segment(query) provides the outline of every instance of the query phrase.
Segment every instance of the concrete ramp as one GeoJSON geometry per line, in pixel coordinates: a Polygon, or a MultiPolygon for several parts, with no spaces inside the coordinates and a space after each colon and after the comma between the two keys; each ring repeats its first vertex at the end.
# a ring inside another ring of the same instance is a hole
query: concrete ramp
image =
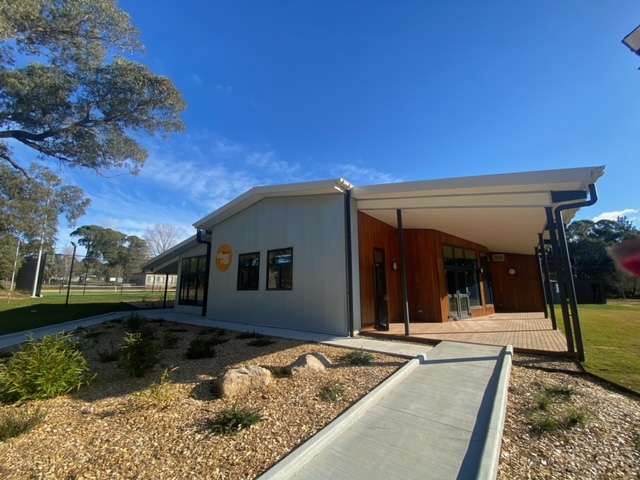
{"type": "Polygon", "coordinates": [[[442,342],[430,351],[426,359],[414,359],[317,434],[261,476],[262,480],[281,479],[330,480],[445,479],[492,479],[496,476],[505,411],[511,356],[511,348],[448,342],[442,342]]]}

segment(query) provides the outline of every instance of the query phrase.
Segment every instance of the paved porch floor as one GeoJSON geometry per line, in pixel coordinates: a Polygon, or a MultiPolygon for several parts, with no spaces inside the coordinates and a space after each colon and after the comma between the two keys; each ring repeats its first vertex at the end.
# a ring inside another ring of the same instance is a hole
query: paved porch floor
{"type": "Polygon", "coordinates": [[[383,331],[367,329],[361,331],[362,335],[384,338],[391,338],[422,342],[440,341],[445,340],[481,344],[503,346],[511,345],[518,351],[565,353],[567,348],[565,335],[559,330],[553,330],[551,321],[545,318],[542,312],[497,314],[460,321],[451,321],[443,323],[410,323],[410,337],[404,337],[404,323],[391,323],[388,331],[383,331]]]}

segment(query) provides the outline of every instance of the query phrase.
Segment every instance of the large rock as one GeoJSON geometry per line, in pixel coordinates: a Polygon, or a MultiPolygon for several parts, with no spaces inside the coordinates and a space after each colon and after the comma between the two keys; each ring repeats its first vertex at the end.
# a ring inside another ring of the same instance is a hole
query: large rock
{"type": "Polygon", "coordinates": [[[324,354],[320,352],[314,352],[302,355],[289,367],[289,369],[292,375],[295,375],[308,372],[319,372],[323,371],[332,364],[331,360],[324,354]]]}
{"type": "Polygon", "coordinates": [[[269,385],[272,381],[272,375],[270,371],[260,366],[249,366],[245,367],[235,368],[227,370],[219,381],[219,392],[222,397],[233,398],[246,395],[255,390],[260,390],[269,385]]]}

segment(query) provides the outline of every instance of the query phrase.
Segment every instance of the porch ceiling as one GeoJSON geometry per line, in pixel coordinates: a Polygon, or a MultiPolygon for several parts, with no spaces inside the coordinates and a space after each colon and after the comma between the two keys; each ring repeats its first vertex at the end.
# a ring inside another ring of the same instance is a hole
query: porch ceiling
{"type": "MultiPolygon", "coordinates": [[[[603,173],[605,167],[586,167],[578,168],[468,177],[377,185],[352,189],[359,210],[396,228],[396,209],[402,209],[404,227],[410,229],[422,228],[439,230],[478,243],[495,252],[532,254],[537,241],[537,235],[544,229],[546,221],[545,207],[555,207],[553,192],[568,191],[582,191],[586,193],[589,184],[594,183],[603,173]]],[[[563,213],[565,222],[570,222],[577,210],[568,210],[563,213]]]]}
{"type": "MultiPolygon", "coordinates": [[[[417,208],[403,209],[403,226],[407,229],[435,229],[482,245],[495,252],[532,254],[537,241],[537,234],[543,230],[546,221],[544,209],[540,207],[484,207],[468,208],[417,208]]],[[[365,213],[396,228],[396,209],[381,209],[373,210],[361,209],[365,213]]]]}

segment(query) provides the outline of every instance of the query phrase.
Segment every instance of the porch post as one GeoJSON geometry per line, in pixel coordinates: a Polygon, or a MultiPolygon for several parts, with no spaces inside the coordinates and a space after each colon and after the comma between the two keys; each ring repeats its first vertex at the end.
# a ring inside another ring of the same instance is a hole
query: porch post
{"type": "Polygon", "coordinates": [[[543,235],[542,232],[539,236],[539,248],[541,259],[540,257],[543,271],[543,284],[546,290],[547,299],[549,311],[549,314],[551,318],[553,329],[557,331],[557,322],[553,297],[553,292],[551,284],[547,254],[543,235]]]}
{"type": "Polygon", "coordinates": [[[545,211],[547,216],[547,228],[549,232],[553,255],[553,263],[556,269],[558,283],[560,291],[560,302],[565,330],[568,352],[573,354],[575,351],[571,321],[567,301],[567,294],[565,274],[561,259],[560,248],[557,239],[556,232],[556,228],[551,207],[545,207],[545,211]]]}
{"type": "MultiPolygon", "coordinates": [[[[163,309],[168,307],[166,305],[167,303],[167,297],[168,281],[169,275],[170,274],[166,273],[165,278],[164,298],[163,299],[163,309]]],[[[154,284],[155,282],[155,273],[154,275],[154,284]]]]}
{"type": "Polygon", "coordinates": [[[540,283],[542,289],[544,304],[544,315],[545,319],[549,319],[548,304],[547,291],[542,267],[541,254],[537,245],[534,249],[534,254],[536,258],[539,269],[540,283]]]}
{"type": "Polygon", "coordinates": [[[567,283],[567,295],[569,302],[578,355],[580,361],[584,361],[585,357],[584,352],[584,348],[577,304],[577,298],[568,244],[566,238],[564,224],[560,210],[556,210],[555,214],[556,218],[555,222],[558,233],[558,237],[559,245],[564,266],[565,276],[567,283]]]}
{"type": "Polygon", "coordinates": [[[408,294],[406,270],[406,259],[402,218],[402,212],[400,208],[396,210],[398,232],[399,236],[399,244],[401,271],[401,280],[403,304],[403,317],[405,329],[405,335],[409,337],[410,314],[409,309],[408,294]]]}

